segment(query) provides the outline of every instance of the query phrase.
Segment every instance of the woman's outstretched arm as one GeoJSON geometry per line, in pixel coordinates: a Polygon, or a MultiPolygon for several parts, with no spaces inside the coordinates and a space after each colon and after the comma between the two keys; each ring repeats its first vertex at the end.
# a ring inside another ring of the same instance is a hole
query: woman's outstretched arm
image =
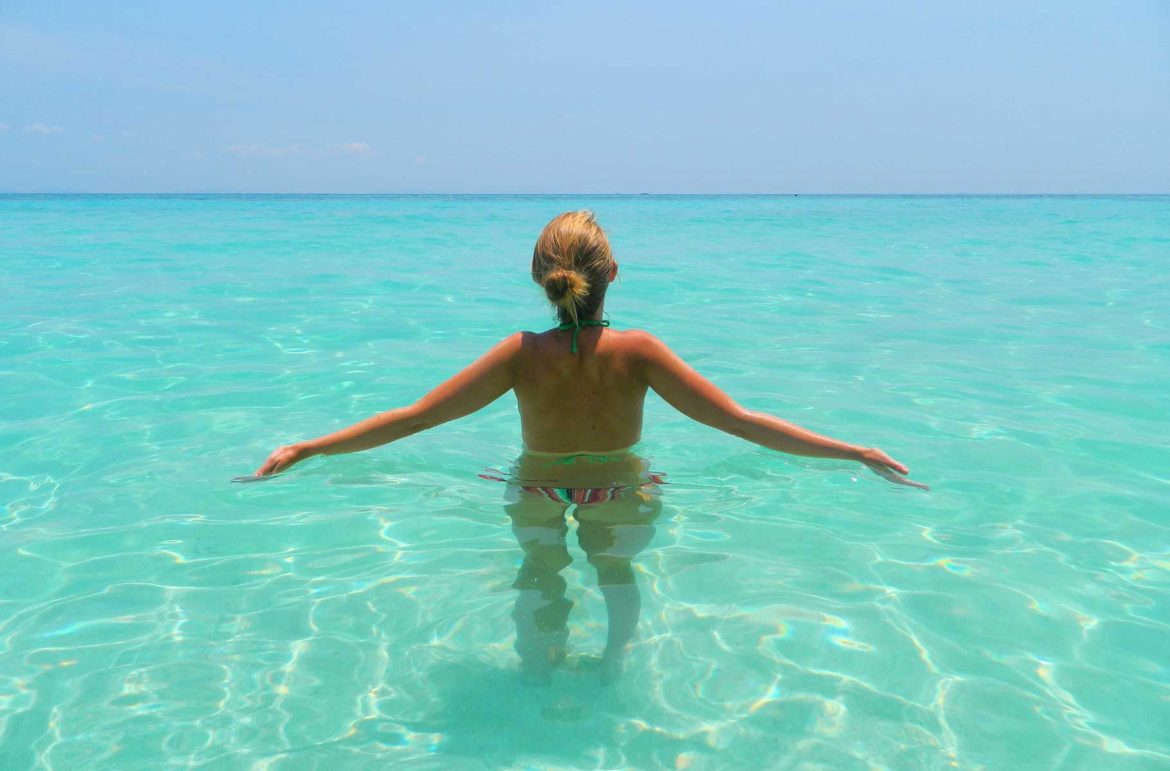
{"type": "Polygon", "coordinates": [[[668,403],[685,415],[697,421],[771,449],[806,456],[854,460],[863,463],[876,473],[893,482],[926,489],[925,485],[904,478],[909,469],[877,448],[867,448],[820,435],[767,414],[745,410],[729,396],[687,364],[663,343],[648,333],[644,333],[640,345],[647,384],[668,403]]]}
{"type": "Polygon", "coordinates": [[[300,461],[319,454],[341,454],[373,448],[464,416],[485,407],[512,388],[514,381],[514,365],[521,342],[521,333],[517,333],[500,342],[477,360],[410,406],[387,411],[325,436],[277,448],[255,472],[255,476],[263,476],[280,472],[300,461]]]}

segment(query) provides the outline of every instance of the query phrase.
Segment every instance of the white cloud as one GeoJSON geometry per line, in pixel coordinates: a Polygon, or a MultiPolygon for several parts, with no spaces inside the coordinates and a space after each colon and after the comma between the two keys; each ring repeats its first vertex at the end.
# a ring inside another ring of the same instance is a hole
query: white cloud
{"type": "Polygon", "coordinates": [[[234,144],[223,148],[226,153],[243,157],[274,157],[303,154],[303,148],[299,145],[270,145],[256,143],[252,144],[234,144]]]}
{"type": "Polygon", "coordinates": [[[30,123],[24,127],[24,132],[45,135],[61,133],[64,130],[58,126],[52,126],[41,123],[30,123]]]}
{"type": "Polygon", "coordinates": [[[335,149],[341,153],[364,156],[372,154],[373,150],[369,143],[354,141],[340,144],[335,146],[335,149]]]}

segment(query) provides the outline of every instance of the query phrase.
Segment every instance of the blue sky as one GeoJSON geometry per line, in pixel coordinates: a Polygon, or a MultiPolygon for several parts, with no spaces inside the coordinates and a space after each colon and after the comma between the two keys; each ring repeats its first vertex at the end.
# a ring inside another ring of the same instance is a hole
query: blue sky
{"type": "Polygon", "coordinates": [[[676,2],[303,2],[299,0],[184,3],[0,0],[0,191],[153,192],[850,192],[1170,192],[1170,3],[1165,0],[908,1],[676,2]]]}

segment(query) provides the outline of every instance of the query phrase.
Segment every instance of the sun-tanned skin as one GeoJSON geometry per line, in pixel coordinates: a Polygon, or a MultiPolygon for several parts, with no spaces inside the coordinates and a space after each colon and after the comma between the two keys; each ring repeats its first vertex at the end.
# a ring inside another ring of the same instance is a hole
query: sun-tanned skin
{"type": "MultiPolygon", "coordinates": [[[[772,449],[799,455],[860,461],[891,482],[927,489],[925,485],[906,479],[907,468],[878,449],[862,447],[826,437],[766,414],[745,410],[724,392],[684,362],[656,337],[644,331],[620,331],[588,326],[578,333],[578,353],[570,352],[571,331],[521,332],[508,336],[473,363],[410,406],[387,411],[326,436],[277,448],[254,474],[261,476],[277,473],[313,455],[349,453],[385,444],[480,410],[512,389],[519,405],[524,445],[531,450],[553,453],[604,452],[633,445],[640,440],[645,394],[650,388],[679,411],[697,421],[772,449]]],[[[604,303],[593,316],[600,320],[604,303]]]]}

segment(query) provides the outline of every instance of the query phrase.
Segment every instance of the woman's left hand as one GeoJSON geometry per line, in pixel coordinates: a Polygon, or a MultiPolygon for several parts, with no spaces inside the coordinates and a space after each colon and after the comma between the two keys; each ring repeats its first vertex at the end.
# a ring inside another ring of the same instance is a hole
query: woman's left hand
{"type": "Polygon", "coordinates": [[[264,463],[254,472],[254,476],[260,477],[278,473],[287,469],[293,465],[309,456],[305,446],[300,443],[282,446],[273,451],[264,463]]]}

